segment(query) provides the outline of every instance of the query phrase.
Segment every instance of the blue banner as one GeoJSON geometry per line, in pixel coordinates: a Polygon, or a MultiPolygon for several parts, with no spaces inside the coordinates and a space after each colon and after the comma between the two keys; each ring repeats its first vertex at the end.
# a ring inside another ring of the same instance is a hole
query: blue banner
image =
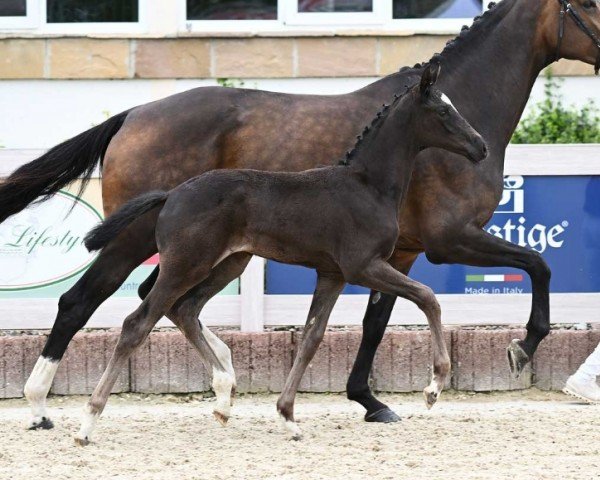
{"type": "MultiPolygon", "coordinates": [[[[498,208],[485,230],[492,234],[541,253],[552,269],[551,292],[577,293],[600,292],[600,176],[538,176],[534,177],[508,176],[504,180],[504,192],[498,208]]],[[[410,276],[432,287],[436,293],[472,294],[509,293],[528,293],[532,290],[529,278],[523,271],[509,268],[481,268],[458,265],[431,265],[422,254],[410,272],[410,276]]],[[[267,265],[267,294],[313,294],[317,275],[313,270],[269,261],[267,265]]],[[[369,293],[366,289],[354,286],[347,286],[344,292],[350,294],[369,293]]]]}

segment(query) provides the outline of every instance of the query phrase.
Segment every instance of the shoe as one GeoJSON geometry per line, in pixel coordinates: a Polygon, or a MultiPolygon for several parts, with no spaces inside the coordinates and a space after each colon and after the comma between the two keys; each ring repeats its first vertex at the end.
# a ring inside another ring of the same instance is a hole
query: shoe
{"type": "Polygon", "coordinates": [[[566,394],[577,398],[591,404],[600,404],[600,388],[594,379],[584,380],[574,375],[569,377],[563,390],[566,394]]]}

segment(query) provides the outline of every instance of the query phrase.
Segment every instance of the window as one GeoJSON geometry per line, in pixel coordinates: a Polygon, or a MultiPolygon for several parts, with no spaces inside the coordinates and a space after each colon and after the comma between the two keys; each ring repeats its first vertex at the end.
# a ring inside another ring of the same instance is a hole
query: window
{"type": "Polygon", "coordinates": [[[34,29],[40,33],[89,33],[116,32],[120,33],[139,32],[141,28],[140,17],[140,8],[145,4],[146,0],[0,0],[0,29],[25,28],[34,29]]]}
{"type": "Polygon", "coordinates": [[[37,21],[37,9],[36,0],[0,0],[0,28],[31,28],[37,21]]]}
{"type": "Polygon", "coordinates": [[[483,0],[393,0],[393,19],[438,18],[450,18],[457,19],[471,18],[481,13],[483,9],[483,0]]]}
{"type": "Polygon", "coordinates": [[[297,11],[303,13],[325,13],[348,12],[373,12],[373,0],[298,0],[298,6],[297,11]]]}
{"type": "Polygon", "coordinates": [[[288,8],[286,12],[285,24],[289,25],[316,25],[333,26],[365,24],[383,24],[386,0],[293,0],[287,2],[288,8]]]}
{"type": "Polygon", "coordinates": [[[138,22],[138,0],[46,0],[47,4],[46,17],[48,23],[117,22],[138,22]]]}
{"type": "Polygon", "coordinates": [[[234,0],[186,0],[186,12],[187,20],[277,20],[277,0],[256,0],[252,1],[234,0]]]}
{"type": "Polygon", "coordinates": [[[21,17],[26,16],[27,7],[26,0],[4,0],[0,5],[0,17],[21,17]]]}
{"type": "Polygon", "coordinates": [[[305,30],[307,26],[315,29],[324,28],[342,28],[348,26],[354,28],[401,30],[432,32],[443,31],[449,33],[458,31],[463,23],[469,23],[474,16],[481,14],[484,9],[482,0],[180,0],[184,13],[184,25],[186,30],[201,32],[262,30],[266,31],[305,30]]]}

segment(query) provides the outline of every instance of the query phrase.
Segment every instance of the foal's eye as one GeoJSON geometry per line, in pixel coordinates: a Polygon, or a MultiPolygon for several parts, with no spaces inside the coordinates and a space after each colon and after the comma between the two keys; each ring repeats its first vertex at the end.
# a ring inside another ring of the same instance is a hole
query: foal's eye
{"type": "Polygon", "coordinates": [[[443,116],[447,116],[449,114],[449,110],[446,108],[444,108],[439,111],[440,116],[445,117],[443,116]]]}
{"type": "Polygon", "coordinates": [[[585,0],[583,3],[583,7],[587,9],[592,8],[596,8],[596,1],[594,0],[585,0]]]}

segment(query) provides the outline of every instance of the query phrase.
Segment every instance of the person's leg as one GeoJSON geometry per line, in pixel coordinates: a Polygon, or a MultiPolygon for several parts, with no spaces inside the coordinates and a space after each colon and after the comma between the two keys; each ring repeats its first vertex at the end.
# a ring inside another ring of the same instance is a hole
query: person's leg
{"type": "Polygon", "coordinates": [[[600,403],[600,387],[597,382],[597,377],[600,376],[600,343],[594,351],[571,377],[569,377],[563,390],[567,394],[576,397],[590,403],[600,403]]]}

